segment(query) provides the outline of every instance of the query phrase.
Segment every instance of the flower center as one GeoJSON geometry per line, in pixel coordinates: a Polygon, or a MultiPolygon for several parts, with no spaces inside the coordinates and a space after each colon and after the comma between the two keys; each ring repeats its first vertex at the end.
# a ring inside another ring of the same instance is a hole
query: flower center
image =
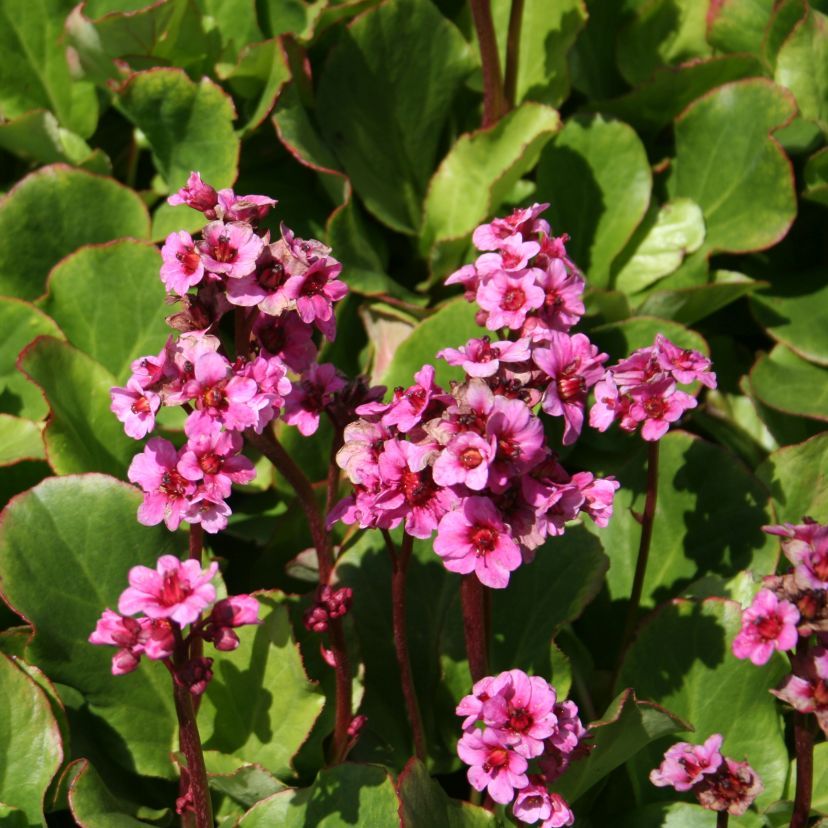
{"type": "Polygon", "coordinates": [[[432,495],[433,485],[423,477],[423,473],[406,470],[402,476],[401,487],[407,502],[412,506],[423,506],[428,502],[432,495]]]}
{"type": "Polygon", "coordinates": [[[208,453],[199,458],[199,465],[203,472],[213,475],[219,472],[223,464],[222,458],[213,453],[208,453]]]}
{"type": "Polygon", "coordinates": [[[522,288],[515,286],[507,289],[504,293],[500,303],[501,309],[514,312],[522,308],[526,299],[525,293],[522,288]]]}
{"type": "Polygon", "coordinates": [[[562,375],[558,378],[556,383],[559,396],[562,401],[568,402],[581,397],[586,390],[586,383],[583,377],[579,375],[571,375],[575,369],[567,367],[562,375]]]}
{"type": "Polygon", "coordinates": [[[285,273],[283,266],[277,262],[260,273],[258,279],[261,286],[269,290],[274,290],[283,284],[285,273]]]}
{"type": "Polygon", "coordinates": [[[665,409],[665,403],[663,399],[659,397],[651,397],[644,401],[643,406],[645,412],[648,418],[657,419],[661,418],[663,416],[665,409]]]}
{"type": "Polygon", "coordinates": [[[828,552],[816,552],[811,557],[810,567],[819,580],[824,581],[828,581],[828,552]]]}
{"type": "Polygon", "coordinates": [[[521,452],[520,445],[509,436],[498,439],[498,445],[499,453],[509,459],[514,459],[520,456],[521,452]]]}
{"type": "Polygon", "coordinates": [[[205,390],[202,395],[202,401],[204,406],[208,408],[220,408],[225,402],[225,396],[223,384],[217,384],[205,390]]]}
{"type": "Polygon", "coordinates": [[[762,617],[754,621],[754,626],[761,637],[766,640],[771,641],[777,638],[783,627],[783,622],[776,614],[768,616],[762,617]]]}
{"type": "Polygon", "coordinates": [[[461,465],[466,469],[473,469],[479,466],[483,462],[483,458],[479,450],[473,447],[469,447],[460,453],[459,458],[461,465]]]}
{"type": "Polygon", "coordinates": [[[180,603],[188,597],[191,593],[191,589],[183,584],[180,580],[177,572],[167,572],[164,576],[163,583],[160,594],[158,597],[159,602],[165,606],[172,606],[180,603]]]}
{"type": "Polygon", "coordinates": [[[512,711],[509,720],[510,728],[516,731],[522,732],[529,728],[533,722],[533,718],[525,709],[521,708],[512,711]]]}
{"type": "Polygon", "coordinates": [[[497,532],[489,527],[481,526],[475,526],[470,533],[469,540],[471,546],[474,552],[477,556],[484,556],[494,550],[497,542],[497,532]]]}
{"type": "Polygon", "coordinates": [[[230,244],[229,236],[223,234],[218,239],[213,248],[213,257],[216,261],[224,263],[232,262],[236,259],[238,250],[230,244]]]}
{"type": "Polygon", "coordinates": [[[147,398],[142,396],[137,399],[130,407],[132,412],[136,414],[145,414],[150,412],[151,408],[150,404],[147,398]]]}
{"type": "Polygon", "coordinates": [[[193,247],[187,247],[177,253],[176,256],[177,260],[181,263],[182,267],[187,274],[192,274],[197,270],[200,264],[200,257],[193,247]]]}
{"type": "Polygon", "coordinates": [[[176,470],[164,472],[161,479],[160,491],[169,497],[174,498],[182,497],[184,492],[185,483],[180,474],[176,470]]]}

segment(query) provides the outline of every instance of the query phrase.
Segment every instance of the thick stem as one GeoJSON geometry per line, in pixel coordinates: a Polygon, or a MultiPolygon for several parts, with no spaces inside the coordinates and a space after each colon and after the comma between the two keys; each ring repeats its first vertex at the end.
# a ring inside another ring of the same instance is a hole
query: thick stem
{"type": "Polygon", "coordinates": [[[412,552],[413,540],[412,536],[405,534],[399,554],[392,554],[392,620],[394,647],[400,674],[401,686],[412,731],[415,753],[420,760],[425,761],[427,754],[425,737],[421,713],[414,684],[408,644],[406,610],[406,574],[412,552]]]}
{"type": "Polygon", "coordinates": [[[214,828],[212,805],[208,785],[207,776],[191,693],[188,688],[178,683],[173,675],[173,688],[175,705],[179,727],[179,742],[181,751],[186,756],[188,787],[192,803],[194,821],[187,819],[197,828],[214,828]]]}
{"type": "Polygon", "coordinates": [[[637,560],[627,616],[619,654],[619,662],[622,657],[633,636],[637,624],[639,608],[645,579],[657,502],[659,452],[659,441],[650,441],[648,445],[647,486],[644,510],[641,519],[641,533],[637,560]]]}
{"type": "Polygon", "coordinates": [[[189,529],[189,558],[196,560],[200,563],[202,559],[204,534],[202,525],[200,524],[190,524],[189,529]]]}
{"type": "Polygon", "coordinates": [[[342,618],[329,619],[328,634],[330,646],[334,659],[335,683],[335,722],[328,764],[333,765],[341,763],[345,759],[350,739],[348,732],[352,719],[352,697],[351,674],[342,618]]]}
{"type": "MultiPolygon", "coordinates": [[[[796,784],[793,813],[789,828],[805,828],[808,824],[811,806],[813,781],[813,758],[814,734],[811,725],[811,714],[794,712],[794,738],[796,757],[796,784]]],[[[806,658],[809,645],[809,637],[803,636],[797,643],[796,657],[800,660],[806,658]]]]}
{"type": "Polygon", "coordinates": [[[483,114],[483,128],[490,126],[499,120],[508,109],[504,95],[502,81],[498,48],[491,13],[490,0],[469,0],[480,49],[481,56],[484,91],[483,114]]]}
{"type": "Polygon", "coordinates": [[[488,675],[488,640],[486,634],[485,607],[485,588],[473,573],[462,577],[461,588],[461,600],[466,647],[472,679],[475,683],[484,677],[488,675]]]}
{"type": "Polygon", "coordinates": [[[716,828],[727,828],[729,820],[729,815],[727,811],[719,811],[717,814],[716,828]]]}
{"type": "Polygon", "coordinates": [[[507,108],[512,109],[516,102],[517,79],[519,68],[520,46],[521,31],[524,5],[524,0],[512,0],[508,27],[504,90],[507,108]]]}

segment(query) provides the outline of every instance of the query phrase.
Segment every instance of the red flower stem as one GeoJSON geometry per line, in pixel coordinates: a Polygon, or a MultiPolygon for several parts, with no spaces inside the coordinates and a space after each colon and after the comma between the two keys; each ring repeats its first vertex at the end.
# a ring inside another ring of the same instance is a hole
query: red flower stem
{"type": "Polygon", "coordinates": [[[647,476],[647,486],[644,510],[641,520],[641,533],[637,560],[625,627],[619,652],[619,665],[636,629],[639,610],[648,561],[657,501],[659,453],[659,441],[650,441],[648,445],[647,476]]]}
{"type": "Polygon", "coordinates": [[[476,682],[488,675],[488,640],[486,634],[485,607],[485,588],[473,573],[462,577],[461,586],[461,600],[466,648],[472,680],[476,682]]]}
{"type": "Polygon", "coordinates": [[[488,127],[497,122],[508,110],[502,83],[498,48],[491,13],[490,0],[469,0],[474,24],[477,34],[481,56],[484,93],[482,127],[488,127]]]}
{"type": "MultiPolygon", "coordinates": [[[[211,799],[208,785],[207,774],[196,720],[196,716],[192,695],[187,687],[177,682],[173,674],[173,689],[175,706],[179,725],[179,743],[181,752],[185,755],[187,764],[186,777],[192,803],[192,819],[182,819],[184,823],[190,822],[197,828],[214,828],[211,799]]],[[[182,774],[182,783],[186,775],[182,774]]]]}
{"type": "Polygon", "coordinates": [[[199,561],[200,564],[202,560],[204,534],[202,525],[200,524],[190,524],[189,529],[189,558],[199,561]]]}
{"type": "Polygon", "coordinates": [[[504,94],[508,111],[515,106],[516,101],[517,79],[519,66],[521,30],[524,6],[524,0],[512,0],[508,27],[506,59],[504,86],[504,94]]]}
{"type": "MultiPolygon", "coordinates": [[[[796,784],[793,813],[789,828],[805,828],[809,821],[812,797],[813,779],[813,758],[814,736],[811,725],[810,714],[794,712],[794,740],[796,756],[796,784]]],[[[796,653],[800,660],[806,658],[809,645],[809,636],[803,636],[798,639],[796,653]]]]}
{"type": "Polygon", "coordinates": [[[236,357],[248,357],[250,348],[250,336],[256,317],[256,313],[254,308],[250,309],[240,308],[235,312],[234,319],[234,345],[236,357]]]}
{"type": "MultiPolygon", "coordinates": [[[[244,437],[269,460],[291,485],[299,500],[307,519],[313,543],[317,553],[320,586],[329,584],[333,571],[334,561],[329,541],[310,481],[285,450],[271,430],[265,430],[261,436],[251,429],[247,429],[244,437]]],[[[335,724],[328,762],[333,765],[343,761],[350,741],[348,731],[352,718],[352,698],[351,673],[346,642],[341,618],[329,619],[328,632],[330,648],[333,654],[335,677],[335,724]]]]}
{"type": "Polygon", "coordinates": [[[719,811],[717,814],[716,828],[727,828],[729,819],[729,813],[726,811],[719,811]]]}
{"type": "Polygon", "coordinates": [[[415,753],[421,761],[425,761],[427,756],[426,744],[421,713],[414,684],[408,644],[406,609],[406,575],[413,548],[413,537],[405,533],[398,555],[388,532],[383,532],[387,545],[390,544],[392,568],[392,623],[394,647],[400,674],[401,687],[412,731],[415,753]]]}

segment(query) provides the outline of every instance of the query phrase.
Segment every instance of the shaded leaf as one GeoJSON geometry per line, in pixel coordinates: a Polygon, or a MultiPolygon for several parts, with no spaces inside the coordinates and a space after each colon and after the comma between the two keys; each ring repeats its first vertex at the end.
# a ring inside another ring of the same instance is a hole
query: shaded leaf
{"type": "Polygon", "coordinates": [[[761,53],[767,27],[774,5],[773,0],[716,0],[711,4],[707,19],[707,39],[716,49],[725,52],[749,52],[757,55],[761,53]]]}
{"type": "Polygon", "coordinates": [[[598,326],[589,331],[590,339],[603,350],[610,354],[611,360],[623,359],[637,349],[652,346],[658,333],[661,333],[675,344],[683,348],[695,349],[705,354],[709,353],[709,347],[703,338],[697,333],[675,322],[657,318],[636,316],[622,321],[598,326]]]}
{"type": "Polygon", "coordinates": [[[750,373],[750,388],[762,403],[784,413],[821,420],[828,420],[828,368],[818,366],[804,360],[784,345],[776,345],[770,353],[760,355],[750,373]]]}
{"type": "Polygon", "coordinates": [[[4,414],[0,414],[0,467],[11,465],[21,460],[45,460],[45,453],[40,428],[34,422],[4,414]]]}
{"type": "Polygon", "coordinates": [[[137,809],[131,807],[111,793],[95,768],[85,759],[79,759],[73,764],[74,776],[68,788],[68,804],[73,817],[80,828],[135,828],[152,824],[138,819],[134,815],[137,809]]]}
{"type": "Polygon", "coordinates": [[[803,193],[804,198],[821,204],[828,205],[828,148],[823,148],[811,156],[806,163],[804,170],[804,179],[806,187],[803,193]]]}
{"type": "MultiPolygon", "coordinates": [[[[619,817],[615,828],[710,828],[711,812],[695,803],[679,802],[668,804],[664,803],[652,804],[619,817]]],[[[762,816],[750,811],[741,817],[730,817],[729,824],[738,828],[764,828],[767,824],[762,816]]]]}
{"type": "Polygon", "coordinates": [[[146,209],[137,194],[113,180],[61,165],[53,165],[39,170],[20,181],[0,202],[0,294],[26,299],[34,299],[42,294],[48,272],[62,258],[82,245],[105,242],[121,237],[147,238],[149,234],[149,221],[146,209]]]}
{"type": "Polygon", "coordinates": [[[246,808],[252,807],[255,803],[284,789],[285,785],[259,764],[247,763],[235,757],[208,750],[204,752],[210,789],[230,797],[246,808]]]}

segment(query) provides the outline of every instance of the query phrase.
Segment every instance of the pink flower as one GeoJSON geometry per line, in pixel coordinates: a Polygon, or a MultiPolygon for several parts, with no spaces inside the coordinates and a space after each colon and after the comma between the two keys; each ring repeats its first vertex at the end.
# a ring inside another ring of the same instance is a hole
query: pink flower
{"type": "Polygon", "coordinates": [[[602,432],[606,431],[616,419],[623,419],[628,416],[631,400],[627,395],[621,395],[609,372],[605,377],[595,385],[595,402],[590,410],[589,421],[590,426],[602,432]]]}
{"type": "Polygon", "coordinates": [[[233,629],[246,625],[251,625],[260,623],[258,618],[259,604],[256,599],[248,595],[236,595],[223,599],[216,603],[211,612],[204,634],[205,639],[211,641],[219,651],[230,651],[236,649],[239,644],[239,639],[233,629]]]}
{"type": "MultiPolygon", "coordinates": [[[[211,428],[204,430],[198,426],[194,432],[192,426],[185,426],[189,439],[181,455],[176,468],[184,478],[195,483],[201,483],[205,494],[214,500],[220,500],[229,497],[233,483],[242,484],[247,483],[254,479],[256,473],[252,463],[248,458],[240,455],[243,445],[242,437],[238,432],[222,431],[217,424],[211,423],[211,428]]],[[[203,421],[197,425],[203,425],[203,421]]]]}
{"type": "Polygon", "coordinates": [[[477,722],[483,720],[483,707],[490,697],[489,691],[496,680],[494,676],[487,676],[475,683],[471,694],[464,696],[456,707],[455,714],[466,717],[462,724],[463,731],[474,727],[477,722]]]}
{"type": "Polygon", "coordinates": [[[191,172],[185,186],[167,199],[168,203],[173,206],[186,205],[194,209],[207,214],[208,218],[215,218],[213,210],[217,203],[218,198],[216,192],[211,186],[204,184],[198,172],[191,172]]]}
{"type": "Polygon", "coordinates": [[[182,518],[191,524],[201,524],[205,532],[212,534],[222,531],[226,528],[231,511],[225,500],[209,497],[203,489],[196,493],[182,513],[182,518]]]}
{"type": "Polygon", "coordinates": [[[144,628],[138,620],[121,616],[106,608],[97,623],[95,629],[88,639],[90,643],[100,645],[111,645],[119,648],[118,652],[112,657],[112,675],[121,675],[133,671],[139,664],[146,636],[144,628]]]}
{"type": "Polygon", "coordinates": [[[114,387],[110,389],[111,403],[110,409],[124,425],[124,430],[127,435],[135,439],[143,439],[155,426],[155,416],[161,403],[159,395],[143,388],[138,380],[133,377],[128,380],[126,388],[114,387]]]}
{"type": "Polygon", "coordinates": [[[255,380],[235,375],[229,362],[220,354],[209,352],[199,357],[194,363],[194,378],[185,384],[184,391],[189,399],[194,399],[197,411],[189,416],[196,419],[200,413],[222,424],[229,430],[242,430],[255,424],[258,418],[257,410],[250,404],[258,390],[255,380]]]}
{"type": "Polygon", "coordinates": [[[659,364],[663,370],[670,372],[677,381],[684,384],[689,384],[697,380],[707,387],[712,389],[716,387],[716,375],[710,370],[711,360],[695,350],[689,349],[681,349],[661,334],[657,334],[655,341],[655,348],[659,364]]]}
{"type": "Polygon", "coordinates": [[[332,363],[318,364],[314,363],[307,370],[298,382],[294,382],[291,390],[285,401],[283,420],[289,424],[296,426],[302,435],[309,436],[316,432],[319,426],[321,413],[329,406],[335,394],[345,388],[346,383],[332,363]]]}
{"type": "Polygon", "coordinates": [[[700,746],[682,742],[675,744],[666,751],[663,761],[659,767],[651,772],[649,777],[652,784],[661,787],[669,786],[680,792],[687,791],[694,787],[704,775],[714,773],[720,766],[723,758],[720,752],[723,738],[720,734],[713,734],[700,746]]]}
{"type": "Polygon", "coordinates": [[[523,823],[530,824],[541,822],[540,828],[560,828],[560,826],[569,826],[574,824],[574,815],[565,800],[558,793],[549,793],[544,785],[534,783],[519,791],[515,800],[513,807],[514,816],[523,823]]]}
{"type": "Polygon", "coordinates": [[[572,476],[571,482],[577,487],[584,499],[580,507],[581,511],[589,516],[597,526],[604,528],[608,525],[613,513],[614,494],[620,486],[619,482],[612,477],[596,478],[589,472],[579,472],[572,476]]]}
{"type": "Polygon", "coordinates": [[[764,789],[761,779],[747,762],[737,762],[729,758],[725,757],[717,772],[704,778],[695,790],[698,801],[705,808],[717,811],[725,811],[734,816],[742,815],[764,789]]]}
{"type": "Polygon", "coordinates": [[[570,335],[554,331],[549,334],[549,348],[535,348],[532,354],[533,361],[551,380],[545,391],[542,403],[543,410],[553,416],[563,416],[565,421],[563,440],[564,445],[570,445],[576,441],[581,432],[588,389],[600,380],[604,372],[601,364],[608,358],[582,334],[570,335]]]}
{"type": "Polygon", "coordinates": [[[801,713],[814,713],[818,723],[824,732],[828,735],[828,649],[818,646],[809,650],[805,657],[794,656],[794,672],[786,677],[779,689],[770,691],[775,695],[801,713]]]}
{"type": "Polygon", "coordinates": [[[157,437],[149,440],[143,451],[134,458],[128,470],[128,479],[132,482],[138,484],[145,493],[144,500],[138,511],[138,521],[145,525],[154,525],[164,521],[170,531],[177,529],[183,517],[182,513],[189,503],[189,498],[195,491],[195,485],[182,476],[177,468],[178,454],[174,446],[163,438],[157,437]]]}
{"type": "Polygon", "coordinates": [[[188,688],[191,694],[195,696],[199,696],[204,693],[213,676],[212,668],[213,658],[197,657],[190,660],[180,667],[175,674],[175,680],[182,685],[188,688]]]}
{"type": "MultiPolygon", "coordinates": [[[[415,383],[406,389],[396,388],[393,401],[386,406],[378,405],[379,409],[385,409],[381,422],[387,427],[396,426],[401,433],[407,433],[422,422],[428,411],[432,398],[440,398],[443,390],[434,382],[435,370],[432,365],[425,365],[414,375],[415,383]]],[[[358,412],[364,408],[360,407],[358,412]]]]}
{"type": "Polygon", "coordinates": [[[828,589],[828,526],[820,525],[806,518],[806,522],[800,525],[786,524],[782,526],[766,526],[762,528],[767,533],[783,536],[782,549],[786,556],[795,566],[796,583],[803,588],[821,590],[828,589]]]}
{"type": "Polygon", "coordinates": [[[545,293],[544,302],[538,313],[539,319],[548,330],[567,331],[578,322],[585,312],[585,308],[582,297],[584,288],[584,281],[579,275],[568,272],[562,260],[552,259],[545,270],[541,270],[536,267],[534,271],[537,283],[545,293]]]}
{"type": "Polygon", "coordinates": [[[529,207],[516,209],[511,215],[505,218],[496,218],[490,223],[482,224],[475,229],[472,238],[474,245],[480,250],[499,250],[505,241],[516,234],[549,233],[550,228],[546,221],[537,217],[549,207],[549,203],[535,203],[529,207]]]}
{"type": "Polygon", "coordinates": [[[172,555],[164,555],[159,559],[155,570],[142,566],[135,566],[129,572],[128,578],[130,586],[122,594],[119,600],[119,611],[126,616],[141,612],[150,618],[168,618],[183,627],[196,621],[203,610],[215,600],[215,589],[211,583],[218,569],[218,565],[215,561],[203,572],[199,562],[191,559],[182,562],[172,555]]]}
{"type": "Polygon", "coordinates": [[[459,366],[471,377],[488,377],[493,375],[498,371],[501,362],[506,363],[516,363],[523,362],[529,359],[530,353],[527,340],[523,339],[514,342],[507,340],[491,342],[488,336],[480,339],[471,339],[463,346],[458,349],[446,348],[437,352],[436,356],[446,360],[450,365],[459,366]]]}
{"type": "Polygon", "coordinates": [[[231,188],[218,191],[218,208],[216,212],[222,217],[224,221],[247,222],[255,223],[262,219],[278,201],[263,195],[251,195],[237,196],[231,188]]]}
{"type": "Polygon", "coordinates": [[[302,273],[290,276],[284,286],[284,293],[287,298],[293,300],[298,314],[302,321],[308,324],[318,321],[323,322],[330,320],[333,314],[333,304],[343,298],[348,291],[347,285],[337,279],[343,266],[333,258],[319,257],[302,273]]]}
{"type": "Polygon", "coordinates": [[[670,424],[681,418],[685,411],[696,406],[697,402],[694,398],[681,391],[676,391],[672,379],[664,379],[631,389],[630,394],[632,401],[628,415],[637,422],[643,422],[641,433],[643,440],[654,441],[661,439],[669,428],[670,424]]]}
{"type": "Polygon", "coordinates": [[[475,496],[464,499],[461,507],[444,515],[439,523],[437,537],[434,543],[434,551],[443,558],[443,563],[449,571],[465,574],[473,572],[484,585],[500,589],[508,584],[510,572],[515,570],[522,562],[520,551],[496,508],[489,498],[475,496]]]}
{"type": "Polygon", "coordinates": [[[534,257],[540,250],[540,245],[533,241],[524,241],[517,235],[503,239],[498,253],[485,253],[478,257],[475,263],[476,270],[481,276],[485,277],[498,271],[503,271],[511,273],[525,269],[530,259],[534,257]]]}
{"type": "Polygon", "coordinates": [[[169,292],[181,295],[186,294],[190,288],[200,283],[204,275],[204,266],[191,236],[185,230],[169,234],[161,251],[163,262],[160,273],[162,281],[169,292]]]}
{"type": "Polygon", "coordinates": [[[288,276],[281,262],[273,258],[271,251],[273,245],[265,247],[258,261],[256,270],[237,279],[229,280],[227,284],[227,300],[235,305],[245,307],[258,306],[262,313],[279,316],[288,308],[290,302],[283,289],[288,276]]]}
{"type": "Polygon", "coordinates": [[[544,751],[544,741],[555,732],[557,721],[554,711],[556,696],[554,689],[541,677],[528,675],[520,670],[514,669],[500,675],[488,690],[490,698],[483,705],[483,723],[495,732],[503,743],[528,759],[538,756],[544,751]]]}
{"type": "Polygon", "coordinates": [[[434,481],[441,486],[449,486],[462,484],[475,491],[480,491],[485,488],[488,477],[488,466],[495,456],[495,445],[492,439],[486,440],[475,432],[460,432],[448,444],[438,457],[433,466],[434,481]]]}
{"type": "Polygon", "coordinates": [[[288,368],[297,373],[303,373],[316,358],[316,347],[313,342],[313,328],[302,321],[295,312],[287,312],[276,319],[261,314],[253,326],[253,332],[267,355],[278,357],[288,368]]]}
{"type": "Polygon", "coordinates": [[[750,607],[744,610],[742,616],[742,629],[733,642],[732,649],[735,656],[740,659],[749,658],[756,666],[766,664],[774,650],[785,651],[794,648],[798,640],[797,623],[801,615],[796,607],[788,601],[778,599],[774,593],[767,589],[761,589],[757,594],[750,607]]]}
{"type": "Polygon", "coordinates": [[[526,758],[502,745],[494,732],[488,729],[483,731],[477,730],[465,732],[456,747],[461,760],[470,766],[467,776],[469,782],[475,790],[481,791],[485,789],[495,802],[506,804],[512,801],[516,791],[526,787],[529,783],[525,773],[528,764],[526,758]]]}
{"type": "Polygon", "coordinates": [[[255,234],[252,227],[245,223],[225,223],[221,221],[213,221],[202,230],[203,240],[197,243],[197,248],[201,256],[205,269],[213,273],[226,275],[230,279],[240,278],[254,271],[257,259],[264,245],[262,238],[255,234]]]}
{"type": "Polygon", "coordinates": [[[386,440],[391,438],[390,431],[379,423],[372,423],[362,419],[358,419],[348,424],[343,431],[343,445],[336,455],[336,463],[348,476],[353,484],[373,485],[379,482],[378,460],[386,440]]]}
{"type": "Polygon", "coordinates": [[[477,289],[477,301],[481,308],[489,312],[485,327],[493,331],[505,327],[516,330],[521,328],[529,312],[538,308],[543,304],[545,295],[542,289],[535,284],[534,276],[529,272],[521,276],[512,275],[499,271],[477,289]]]}
{"type": "Polygon", "coordinates": [[[528,471],[544,457],[544,446],[545,438],[541,422],[522,401],[497,396],[494,400],[492,411],[486,424],[486,436],[495,439],[497,450],[495,459],[489,470],[489,487],[496,493],[504,490],[510,479],[519,476],[528,471]]]}
{"type": "Polygon", "coordinates": [[[480,278],[474,265],[465,265],[446,278],[445,285],[460,284],[464,287],[464,295],[467,302],[474,302],[480,282],[480,278]]]}
{"type": "Polygon", "coordinates": [[[285,403],[285,397],[290,394],[293,386],[287,376],[287,370],[285,365],[279,357],[265,357],[261,355],[247,362],[237,376],[252,380],[256,383],[256,393],[247,405],[256,413],[257,420],[253,425],[255,431],[261,434],[265,426],[277,416],[279,410],[285,403]]]}

